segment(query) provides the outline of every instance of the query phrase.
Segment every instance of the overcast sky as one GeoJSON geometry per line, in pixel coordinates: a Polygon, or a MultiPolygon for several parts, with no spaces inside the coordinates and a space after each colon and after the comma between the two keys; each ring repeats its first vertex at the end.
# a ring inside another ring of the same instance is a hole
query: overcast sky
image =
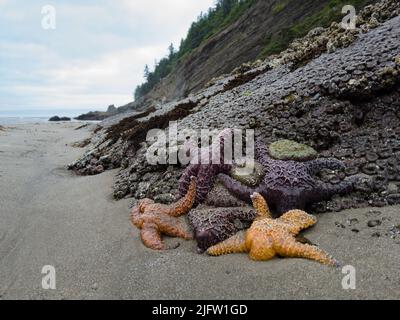
{"type": "Polygon", "coordinates": [[[134,88],[143,81],[144,64],[154,65],[154,60],[162,57],[167,54],[167,47],[172,41],[177,48],[181,38],[185,36],[190,25],[202,11],[206,11],[213,4],[214,0],[60,0],[53,1],[24,0],[0,0],[0,110],[55,109],[93,109],[104,110],[109,104],[122,105],[131,101],[134,88]],[[56,29],[45,30],[42,26],[42,7],[50,4],[56,9],[56,29]]]}

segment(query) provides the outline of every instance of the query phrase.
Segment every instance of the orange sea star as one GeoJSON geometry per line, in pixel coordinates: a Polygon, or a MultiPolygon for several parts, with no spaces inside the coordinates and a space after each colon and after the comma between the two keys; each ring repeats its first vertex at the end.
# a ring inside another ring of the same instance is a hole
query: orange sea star
{"type": "Polygon", "coordinates": [[[170,205],[158,204],[150,199],[146,199],[140,200],[136,206],[132,209],[130,218],[133,225],[141,229],[141,238],[145,246],[155,250],[162,250],[171,249],[163,241],[161,235],[164,234],[175,237],[179,237],[187,240],[192,239],[191,233],[187,231],[186,227],[178,220],[178,217],[189,212],[193,205],[196,194],[196,181],[195,177],[191,177],[191,181],[187,192],[185,196],[176,202],[170,205]]]}
{"type": "Polygon", "coordinates": [[[240,232],[228,239],[214,246],[210,247],[206,252],[210,255],[217,256],[232,253],[240,253],[244,252],[249,253],[249,257],[254,260],[268,260],[277,255],[285,257],[295,257],[311,259],[327,265],[337,266],[338,262],[322,250],[315,246],[300,243],[296,241],[295,236],[302,230],[314,225],[317,221],[316,217],[301,210],[292,210],[287,212],[277,219],[272,219],[268,206],[264,198],[259,193],[253,193],[252,198],[253,205],[259,216],[255,220],[249,229],[244,232],[240,232]]]}

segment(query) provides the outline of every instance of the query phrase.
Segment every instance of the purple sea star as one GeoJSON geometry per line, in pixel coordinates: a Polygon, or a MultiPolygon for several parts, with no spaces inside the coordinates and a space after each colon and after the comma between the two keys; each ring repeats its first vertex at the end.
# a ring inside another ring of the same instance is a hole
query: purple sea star
{"type": "Polygon", "coordinates": [[[198,245],[197,252],[202,253],[210,247],[230,237],[239,231],[248,228],[257,215],[253,208],[249,207],[217,208],[205,207],[207,208],[200,208],[191,210],[188,216],[190,223],[194,230],[194,234],[198,245]]]}
{"type": "Polygon", "coordinates": [[[329,200],[335,194],[345,194],[349,192],[353,189],[353,179],[346,180],[336,184],[323,183],[316,180],[313,176],[323,169],[328,168],[334,170],[341,169],[345,167],[343,163],[336,159],[317,159],[305,162],[276,160],[271,158],[266,150],[257,141],[255,151],[256,157],[258,161],[263,167],[266,174],[258,187],[252,188],[244,185],[225,174],[219,174],[218,176],[223,185],[233,194],[242,200],[251,203],[251,195],[255,192],[260,193],[266,200],[270,206],[274,216],[279,216],[288,211],[294,209],[304,210],[308,205],[325,200],[329,200]]]}
{"type": "Polygon", "coordinates": [[[185,195],[190,183],[190,177],[195,176],[197,179],[197,184],[195,204],[201,203],[206,199],[207,195],[212,188],[216,177],[220,173],[229,173],[233,166],[234,165],[224,162],[224,141],[232,138],[232,129],[226,129],[221,131],[211,146],[200,148],[199,163],[192,163],[186,168],[179,181],[179,192],[181,196],[185,195]],[[204,159],[209,159],[209,163],[204,164],[204,159]],[[216,158],[219,158],[217,162],[212,160],[216,158]],[[216,157],[214,152],[219,152],[216,157]]]}

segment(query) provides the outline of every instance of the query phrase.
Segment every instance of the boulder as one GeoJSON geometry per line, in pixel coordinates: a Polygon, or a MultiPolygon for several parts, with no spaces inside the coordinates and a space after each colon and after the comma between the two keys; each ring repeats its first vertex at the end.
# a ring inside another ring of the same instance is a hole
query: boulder
{"type": "Polygon", "coordinates": [[[47,121],[55,122],[66,121],[71,121],[71,118],[67,117],[64,117],[54,116],[52,117],[47,121]]]}
{"type": "Polygon", "coordinates": [[[117,107],[116,109],[115,105],[110,105],[107,110],[107,113],[113,113],[117,111],[117,107]]]}

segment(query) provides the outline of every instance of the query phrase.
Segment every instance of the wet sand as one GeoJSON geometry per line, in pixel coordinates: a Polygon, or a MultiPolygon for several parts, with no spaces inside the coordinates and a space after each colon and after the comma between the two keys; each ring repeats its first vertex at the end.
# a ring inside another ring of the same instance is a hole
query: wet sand
{"type": "Polygon", "coordinates": [[[400,235],[392,240],[390,231],[394,225],[400,225],[400,207],[368,208],[319,215],[319,223],[303,235],[330,253],[344,265],[353,265],[356,271],[356,290],[346,290],[342,288],[343,270],[324,266],[312,261],[297,259],[274,259],[268,262],[252,262],[245,254],[229,255],[216,258],[196,254],[194,241],[182,241],[179,248],[165,252],[150,251],[141,244],[138,231],[131,226],[128,219],[130,200],[114,201],[111,196],[115,170],[91,177],[78,177],[67,171],[65,166],[83,154],[83,149],[73,147],[69,144],[87,138],[90,134],[87,128],[74,130],[80,123],[44,123],[14,126],[0,133],[0,299],[226,299],[377,299],[400,298],[400,235]],[[41,268],[45,265],[53,265],[56,269],[56,290],[43,290],[41,268]],[[366,224],[373,220],[380,220],[382,224],[371,228],[366,224]]]}

